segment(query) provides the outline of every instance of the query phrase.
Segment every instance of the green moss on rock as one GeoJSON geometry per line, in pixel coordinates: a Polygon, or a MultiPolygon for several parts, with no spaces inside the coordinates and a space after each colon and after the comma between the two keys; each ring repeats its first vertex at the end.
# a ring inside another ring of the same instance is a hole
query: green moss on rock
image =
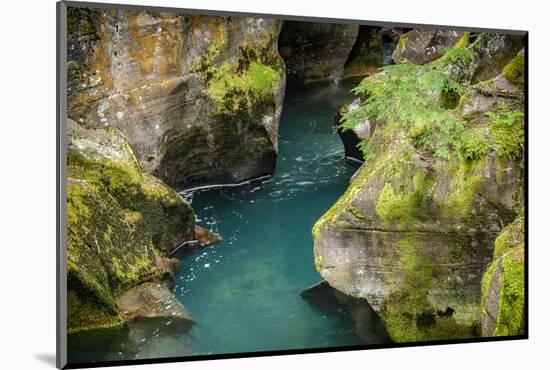
{"type": "Polygon", "coordinates": [[[491,136],[498,151],[499,156],[510,159],[520,159],[523,157],[524,145],[524,132],[523,125],[516,124],[511,126],[494,124],[490,128],[491,136]]]}
{"type": "Polygon", "coordinates": [[[520,85],[524,85],[525,63],[524,59],[525,59],[523,55],[519,54],[511,60],[509,64],[504,67],[503,72],[504,75],[508,81],[514,84],[520,85]]]}
{"type": "Polygon", "coordinates": [[[521,333],[523,329],[524,319],[524,303],[525,299],[524,292],[524,280],[525,278],[523,256],[523,248],[516,250],[516,254],[502,260],[503,272],[503,279],[501,297],[499,304],[500,309],[494,334],[496,336],[503,336],[516,335],[521,333]]]}
{"type": "Polygon", "coordinates": [[[464,49],[469,45],[469,41],[471,33],[472,32],[464,32],[463,36],[460,39],[454,46],[454,48],[459,49],[464,49]]]}
{"type": "Polygon", "coordinates": [[[254,43],[243,43],[240,47],[240,52],[236,63],[232,61],[225,61],[219,65],[217,58],[227,46],[227,37],[224,33],[221,38],[214,41],[210,46],[207,53],[198,58],[194,70],[200,74],[202,82],[206,85],[208,95],[217,108],[217,114],[237,114],[245,112],[251,114],[256,112],[255,105],[263,105],[267,100],[272,100],[284,76],[284,65],[279,56],[272,53],[271,48],[274,41],[270,34],[264,35],[265,43],[258,44],[254,43]]]}
{"type": "Polygon", "coordinates": [[[67,9],[67,35],[69,39],[80,38],[86,38],[94,41],[99,38],[95,21],[98,15],[98,10],[86,7],[79,7],[69,6],[67,9]]]}
{"type": "Polygon", "coordinates": [[[164,256],[181,241],[191,239],[193,234],[194,215],[192,209],[172,190],[159,180],[141,171],[132,153],[126,153],[129,147],[120,134],[108,133],[104,130],[79,130],[71,123],[73,128],[67,161],[67,260],[69,301],[68,306],[71,317],[68,323],[69,331],[108,326],[121,322],[114,300],[117,295],[142,282],[162,276],[156,265],[156,258],[164,256]]]}
{"type": "Polygon", "coordinates": [[[493,258],[497,259],[510,252],[515,248],[519,246],[523,247],[524,243],[524,222],[525,224],[524,210],[522,209],[514,221],[502,230],[498,237],[495,240],[495,246],[493,258]]]}
{"type": "Polygon", "coordinates": [[[459,161],[450,165],[449,169],[453,175],[453,181],[447,201],[443,205],[443,214],[451,220],[463,219],[471,216],[474,210],[473,205],[479,191],[484,182],[482,175],[476,173],[477,164],[464,161],[459,161]]]}
{"type": "Polygon", "coordinates": [[[441,311],[433,308],[428,299],[430,291],[437,283],[434,276],[436,267],[432,260],[422,257],[422,247],[417,241],[414,233],[410,233],[407,237],[400,242],[401,255],[398,266],[404,271],[404,284],[387,299],[381,313],[386,328],[391,338],[397,342],[410,342],[465,338],[476,336],[473,324],[461,324],[454,319],[452,310],[441,311]]]}
{"type": "Polygon", "coordinates": [[[369,149],[369,160],[353,177],[347,190],[313,227],[315,256],[323,258],[319,271],[331,285],[347,294],[360,296],[372,302],[395,342],[478,337],[480,333],[480,291],[488,289],[489,283],[481,278],[492,252],[493,241],[503,224],[510,222],[521,205],[522,179],[522,143],[523,115],[520,96],[508,97],[496,96],[482,86],[471,86],[467,78],[469,69],[477,57],[468,47],[447,51],[444,57],[423,65],[399,64],[383,68],[381,72],[368,77],[353,91],[359,96],[360,106],[352,110],[341,109],[341,128],[351,129],[367,119],[376,124],[376,130],[363,142],[369,149]],[[443,102],[445,91],[454,96],[453,105],[443,102]],[[351,258],[368,258],[368,264],[350,263],[351,258]],[[476,113],[469,115],[463,113],[467,106],[476,113]],[[509,107],[502,110],[501,103],[509,107]]]}
{"type": "Polygon", "coordinates": [[[502,231],[495,241],[495,249],[492,263],[487,269],[483,277],[482,286],[483,332],[483,336],[506,336],[523,334],[525,314],[524,308],[525,302],[524,237],[524,216],[522,210],[517,218],[502,231]]]}
{"type": "Polygon", "coordinates": [[[376,212],[383,222],[387,224],[391,222],[395,222],[405,224],[410,223],[419,215],[422,210],[422,203],[431,197],[430,190],[435,181],[432,175],[419,172],[415,176],[413,180],[413,187],[412,191],[396,191],[390,181],[384,186],[376,204],[376,212]]]}
{"type": "Polygon", "coordinates": [[[210,97],[218,106],[231,111],[237,111],[244,108],[249,111],[251,111],[256,101],[267,98],[273,95],[280,81],[281,75],[271,67],[254,61],[248,66],[250,67],[238,75],[232,66],[229,62],[223,63],[220,68],[215,70],[208,89],[208,93],[210,97]]]}
{"type": "Polygon", "coordinates": [[[486,129],[484,128],[474,130],[469,130],[465,132],[462,136],[462,153],[465,159],[472,160],[477,160],[483,158],[488,152],[490,145],[486,129]]]}
{"type": "Polygon", "coordinates": [[[395,49],[395,53],[400,54],[402,54],[405,49],[407,46],[409,34],[408,33],[404,33],[399,39],[399,40],[395,49]]]}

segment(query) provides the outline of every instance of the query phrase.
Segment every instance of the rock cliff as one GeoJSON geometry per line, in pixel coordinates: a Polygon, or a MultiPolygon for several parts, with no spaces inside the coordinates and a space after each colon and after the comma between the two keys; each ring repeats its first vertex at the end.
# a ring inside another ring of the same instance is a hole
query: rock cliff
{"type": "Polygon", "coordinates": [[[276,48],[281,23],[275,20],[231,17],[187,16],[159,12],[101,10],[69,7],[68,15],[68,117],[87,127],[117,127],[123,132],[132,146],[143,169],[177,188],[216,183],[237,182],[272,173],[275,166],[277,147],[277,132],[285,83],[285,68],[276,48]]]}
{"type": "Polygon", "coordinates": [[[342,77],[345,63],[357,37],[359,26],[354,25],[308,22],[292,21],[285,21],[279,37],[279,51],[285,61],[289,83],[299,83],[323,80],[336,80],[342,77]]]}
{"type": "MultiPolygon", "coordinates": [[[[174,191],[161,181],[142,171],[127,141],[117,128],[86,129],[69,119],[68,124],[67,223],[67,278],[68,290],[67,303],[69,332],[86,329],[118,325],[129,318],[116,303],[117,296],[145,282],[170,282],[173,278],[173,263],[168,263],[166,255],[181,243],[194,238],[194,213],[190,206],[174,191]]],[[[172,295],[166,287],[162,296],[172,295]]],[[[177,311],[177,306],[169,314],[177,311]]]]}
{"type": "Polygon", "coordinates": [[[344,69],[342,78],[359,77],[363,77],[377,72],[380,67],[391,63],[391,59],[392,53],[403,30],[396,28],[387,28],[361,25],[354,45],[349,54],[344,69]]]}
{"type": "MultiPolygon", "coordinates": [[[[473,337],[480,335],[482,275],[493,257],[494,243],[503,226],[513,221],[523,203],[523,66],[516,42],[499,42],[496,48],[491,40],[510,40],[510,36],[481,34],[472,42],[467,33],[459,40],[451,40],[455,47],[446,50],[439,59],[420,65],[407,63],[390,66],[364,80],[355,90],[360,100],[341,110],[340,130],[355,132],[365,162],[352,179],[346,192],[313,227],[315,262],[318,271],[331,286],[353,297],[366,298],[380,315],[392,339],[399,342],[473,337]],[[485,66],[484,82],[475,83],[480,66],[485,66]],[[492,64],[485,58],[489,54],[498,59],[492,64]]],[[[419,62],[426,63],[427,55],[419,62]]]]}

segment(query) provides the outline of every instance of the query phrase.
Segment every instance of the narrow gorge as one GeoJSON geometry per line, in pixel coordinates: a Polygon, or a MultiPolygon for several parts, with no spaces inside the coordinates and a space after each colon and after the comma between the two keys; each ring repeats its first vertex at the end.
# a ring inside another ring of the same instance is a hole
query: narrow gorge
{"type": "Polygon", "coordinates": [[[280,20],[264,18],[208,16],[156,12],[68,7],[67,68],[67,316],[69,363],[317,348],[521,335],[524,330],[524,40],[520,35],[280,20]]]}

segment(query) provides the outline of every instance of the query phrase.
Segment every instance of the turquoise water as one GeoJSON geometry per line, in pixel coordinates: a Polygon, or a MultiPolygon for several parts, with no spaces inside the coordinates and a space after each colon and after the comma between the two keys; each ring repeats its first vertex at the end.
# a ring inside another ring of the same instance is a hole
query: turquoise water
{"type": "Polygon", "coordinates": [[[316,220],[332,205],[345,190],[348,182],[358,165],[345,160],[342,144],[332,125],[334,115],[342,104],[350,102],[354,97],[348,91],[353,86],[320,83],[287,88],[280,127],[277,166],[274,176],[235,187],[196,190],[183,193],[196,211],[197,223],[219,234],[224,240],[214,245],[182,256],[182,271],[177,275],[174,293],[181,300],[197,322],[190,330],[183,333],[165,324],[134,324],[123,330],[105,332],[92,339],[89,334],[72,337],[73,360],[82,361],[248,352],[361,345],[385,342],[387,338],[374,313],[364,302],[342,303],[333,297],[312,302],[301,299],[300,292],[321,280],[314,266],[311,229],[316,220]]]}

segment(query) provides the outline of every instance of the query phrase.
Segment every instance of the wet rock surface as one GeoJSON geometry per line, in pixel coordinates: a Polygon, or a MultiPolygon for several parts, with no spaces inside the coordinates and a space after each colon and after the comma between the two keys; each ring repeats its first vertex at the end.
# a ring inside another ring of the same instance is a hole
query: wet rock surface
{"type": "Polygon", "coordinates": [[[147,282],[132,288],[116,298],[116,304],[124,319],[128,321],[135,319],[168,318],[174,320],[180,320],[188,322],[189,324],[193,323],[193,319],[180,302],[172,293],[167,285],[163,283],[151,282],[147,282]]]}
{"type": "Polygon", "coordinates": [[[299,83],[323,80],[334,80],[342,77],[345,63],[357,37],[359,26],[354,25],[290,21],[285,21],[279,37],[279,51],[286,64],[288,81],[292,83],[299,83]]]}
{"type": "Polygon", "coordinates": [[[392,53],[402,33],[402,29],[394,28],[375,27],[371,26],[361,25],[354,45],[348,56],[342,78],[363,77],[375,73],[383,66],[392,63],[392,53]]]}

